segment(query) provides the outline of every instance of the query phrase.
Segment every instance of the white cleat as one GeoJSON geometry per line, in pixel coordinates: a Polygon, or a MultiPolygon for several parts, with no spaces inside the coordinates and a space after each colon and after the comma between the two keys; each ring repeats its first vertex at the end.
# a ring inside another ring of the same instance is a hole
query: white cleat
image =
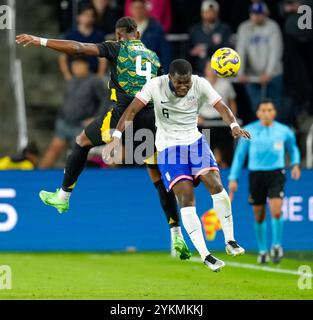
{"type": "Polygon", "coordinates": [[[210,255],[207,256],[203,262],[206,266],[214,272],[219,272],[225,265],[225,263],[223,261],[216,258],[210,254],[210,255]]]}
{"type": "Polygon", "coordinates": [[[235,241],[228,241],[225,248],[227,254],[231,256],[240,256],[245,254],[245,249],[239,246],[237,242],[235,241]]]}

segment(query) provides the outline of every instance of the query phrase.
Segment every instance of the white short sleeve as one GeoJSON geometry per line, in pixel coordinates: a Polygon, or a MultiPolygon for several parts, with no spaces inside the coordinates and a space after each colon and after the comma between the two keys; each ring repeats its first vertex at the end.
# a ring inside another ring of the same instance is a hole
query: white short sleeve
{"type": "Polygon", "coordinates": [[[153,98],[152,92],[153,94],[154,81],[152,80],[148,80],[144,86],[141,91],[136,94],[136,98],[138,99],[145,104],[148,104],[153,98]]]}
{"type": "Polygon", "coordinates": [[[213,106],[218,102],[222,100],[222,98],[216,91],[208,81],[204,78],[199,77],[198,80],[198,84],[200,92],[199,93],[201,97],[202,102],[206,102],[212,106],[213,106]]]}

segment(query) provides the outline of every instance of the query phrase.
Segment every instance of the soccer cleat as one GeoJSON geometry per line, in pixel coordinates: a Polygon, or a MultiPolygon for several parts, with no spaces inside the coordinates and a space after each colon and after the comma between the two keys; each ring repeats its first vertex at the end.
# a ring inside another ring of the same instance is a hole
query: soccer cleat
{"type": "Polygon", "coordinates": [[[185,260],[190,259],[191,255],[191,253],[188,248],[187,245],[182,237],[176,236],[175,236],[173,240],[173,248],[175,249],[181,260],[185,260]]]}
{"type": "Polygon", "coordinates": [[[279,263],[283,257],[284,253],[283,254],[283,249],[280,245],[276,245],[271,248],[271,253],[270,253],[272,261],[274,262],[272,263],[279,263]]]}
{"type": "Polygon", "coordinates": [[[269,256],[267,252],[263,252],[259,253],[259,254],[257,258],[257,263],[260,264],[266,264],[268,263],[270,259],[269,260],[269,256]]]}
{"type": "Polygon", "coordinates": [[[223,261],[216,258],[212,255],[210,253],[205,259],[203,263],[210,269],[214,272],[219,272],[225,265],[225,263],[223,261]]]}
{"type": "Polygon", "coordinates": [[[241,247],[240,247],[236,241],[231,241],[233,240],[226,242],[226,245],[225,249],[227,254],[231,256],[238,256],[243,255],[245,254],[245,250],[241,247]]]}
{"type": "Polygon", "coordinates": [[[56,192],[49,192],[42,190],[39,194],[40,199],[42,200],[44,204],[52,206],[56,208],[59,213],[64,213],[68,211],[69,207],[69,200],[63,200],[59,199],[58,194],[59,189],[58,188],[56,192]]]}

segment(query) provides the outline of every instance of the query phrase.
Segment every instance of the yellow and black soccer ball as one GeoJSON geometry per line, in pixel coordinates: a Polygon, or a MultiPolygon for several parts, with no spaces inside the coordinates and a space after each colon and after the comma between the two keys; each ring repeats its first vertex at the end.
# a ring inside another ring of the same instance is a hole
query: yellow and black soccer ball
{"type": "Polygon", "coordinates": [[[238,72],[240,68],[241,63],[239,54],[234,50],[230,48],[224,47],[226,48],[221,48],[216,51],[211,58],[211,67],[215,72],[218,77],[223,78],[229,77],[237,75],[238,72]]]}

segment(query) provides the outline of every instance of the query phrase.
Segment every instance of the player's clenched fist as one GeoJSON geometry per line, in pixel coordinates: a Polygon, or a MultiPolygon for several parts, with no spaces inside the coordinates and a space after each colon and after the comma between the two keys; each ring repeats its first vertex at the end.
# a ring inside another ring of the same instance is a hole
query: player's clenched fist
{"type": "Polygon", "coordinates": [[[240,137],[241,136],[246,139],[251,139],[251,136],[249,132],[244,129],[243,129],[238,126],[237,126],[232,129],[232,135],[235,139],[240,137]]]}
{"type": "Polygon", "coordinates": [[[40,40],[40,38],[38,37],[26,34],[16,35],[16,43],[19,44],[23,45],[25,47],[29,45],[30,44],[36,45],[37,46],[41,45],[40,40]]]}

